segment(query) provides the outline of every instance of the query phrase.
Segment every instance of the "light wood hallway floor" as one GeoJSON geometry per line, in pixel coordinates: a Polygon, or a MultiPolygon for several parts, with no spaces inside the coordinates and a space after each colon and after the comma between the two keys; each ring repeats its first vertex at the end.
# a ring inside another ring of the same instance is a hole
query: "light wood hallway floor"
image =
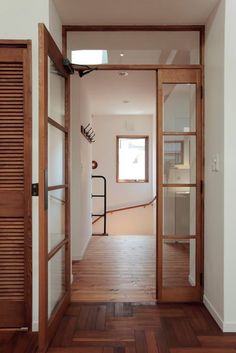
{"type": "Polygon", "coordinates": [[[155,236],[130,235],[132,236],[125,235],[125,236],[92,237],[83,260],[79,261],[73,263],[73,271],[74,279],[72,287],[72,301],[89,301],[93,302],[102,301],[129,302],[149,302],[155,300],[155,281],[156,253],[155,236]]]}

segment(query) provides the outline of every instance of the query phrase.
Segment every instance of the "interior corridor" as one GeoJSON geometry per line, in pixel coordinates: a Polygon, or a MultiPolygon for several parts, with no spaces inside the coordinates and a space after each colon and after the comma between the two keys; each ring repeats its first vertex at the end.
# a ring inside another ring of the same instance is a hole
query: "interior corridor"
{"type": "Polygon", "coordinates": [[[83,259],[84,260],[73,262],[73,274],[74,278],[72,288],[72,301],[119,301],[123,302],[134,301],[142,301],[147,302],[155,300],[155,259],[156,255],[155,244],[155,236],[130,235],[132,236],[125,235],[121,236],[95,236],[91,239],[83,259]]]}

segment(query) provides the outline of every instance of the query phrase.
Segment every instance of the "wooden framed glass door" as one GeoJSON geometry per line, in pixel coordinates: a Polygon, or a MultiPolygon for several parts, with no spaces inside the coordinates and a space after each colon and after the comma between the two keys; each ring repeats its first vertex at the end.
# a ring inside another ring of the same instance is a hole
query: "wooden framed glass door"
{"type": "Polygon", "coordinates": [[[70,228],[69,165],[69,77],[63,66],[63,57],[49,33],[43,24],[39,24],[40,57],[40,162],[39,199],[40,255],[39,261],[40,265],[39,316],[39,346],[40,352],[45,352],[50,341],[65,310],[70,300],[70,228]]]}
{"type": "Polygon", "coordinates": [[[157,222],[158,243],[157,248],[157,296],[159,301],[177,302],[200,301],[202,296],[202,249],[203,245],[202,218],[202,185],[203,181],[202,136],[202,98],[201,69],[160,69],[157,74],[158,90],[157,104],[158,108],[157,132],[158,140],[157,146],[158,164],[157,177],[158,193],[157,222]]]}

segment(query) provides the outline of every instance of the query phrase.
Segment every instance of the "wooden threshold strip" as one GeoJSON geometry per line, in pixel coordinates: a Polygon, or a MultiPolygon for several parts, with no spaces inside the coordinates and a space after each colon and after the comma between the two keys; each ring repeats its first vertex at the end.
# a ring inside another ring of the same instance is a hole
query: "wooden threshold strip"
{"type": "Polygon", "coordinates": [[[182,240],[193,239],[197,239],[198,236],[196,235],[188,235],[190,236],[182,235],[184,236],[178,235],[163,235],[162,238],[163,240],[167,239],[172,240],[182,240]]]}
{"type": "Polygon", "coordinates": [[[186,184],[188,183],[184,184],[175,183],[171,184],[165,184],[165,183],[161,185],[164,187],[197,187],[197,184],[186,184]]]}
{"type": "Polygon", "coordinates": [[[196,136],[196,132],[168,132],[166,131],[162,133],[162,135],[167,136],[196,136]]]}
{"type": "Polygon", "coordinates": [[[62,247],[68,243],[68,237],[66,238],[62,241],[48,253],[48,262],[62,247]]]}
{"type": "Polygon", "coordinates": [[[48,123],[53,126],[62,131],[63,132],[68,133],[68,129],[63,126],[53,119],[49,117],[48,118],[48,123]]]}
{"type": "Polygon", "coordinates": [[[48,191],[51,191],[61,189],[65,189],[69,186],[67,184],[63,184],[61,185],[49,186],[48,189],[48,191]]]}

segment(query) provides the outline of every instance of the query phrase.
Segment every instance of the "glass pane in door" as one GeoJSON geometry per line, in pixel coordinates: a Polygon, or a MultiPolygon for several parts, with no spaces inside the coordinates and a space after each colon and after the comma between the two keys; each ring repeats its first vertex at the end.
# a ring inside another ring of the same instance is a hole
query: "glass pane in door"
{"type": "Polygon", "coordinates": [[[173,239],[163,240],[163,287],[190,287],[196,285],[196,267],[195,265],[196,261],[196,239],[182,239],[175,240],[173,239]]]}
{"type": "Polygon", "coordinates": [[[63,76],[62,77],[51,60],[52,59],[48,59],[48,116],[63,126],[65,125],[65,80],[63,76]]]}
{"type": "Polygon", "coordinates": [[[174,236],[183,236],[196,235],[196,187],[164,187],[163,190],[163,235],[174,236]]]}
{"type": "Polygon", "coordinates": [[[64,247],[60,250],[49,260],[48,265],[48,315],[49,319],[56,306],[60,301],[65,293],[65,287],[66,289],[65,282],[65,247],[64,247]]]}
{"type": "Polygon", "coordinates": [[[66,211],[65,206],[65,191],[63,188],[58,190],[53,190],[48,193],[48,250],[49,252],[55,248],[59,243],[65,239],[65,215],[66,211]]]}
{"type": "Polygon", "coordinates": [[[173,131],[174,132],[192,132],[196,130],[196,84],[178,84],[163,84],[163,119],[164,131],[167,132],[173,131]]]}
{"type": "Polygon", "coordinates": [[[48,123],[48,185],[50,186],[57,185],[61,185],[65,184],[65,133],[52,125],[48,123]]]}
{"type": "Polygon", "coordinates": [[[194,136],[182,135],[184,136],[165,136],[164,139],[163,152],[164,150],[164,161],[163,174],[164,184],[196,184],[196,137],[194,136]]]}

